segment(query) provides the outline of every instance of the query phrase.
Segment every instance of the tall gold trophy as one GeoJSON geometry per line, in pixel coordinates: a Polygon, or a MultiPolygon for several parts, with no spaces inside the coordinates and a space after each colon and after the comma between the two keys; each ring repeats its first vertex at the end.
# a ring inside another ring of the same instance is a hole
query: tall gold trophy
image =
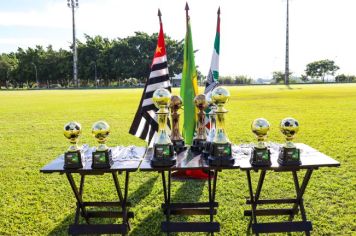
{"type": "Polygon", "coordinates": [[[176,95],[172,95],[171,98],[170,104],[169,106],[171,114],[172,126],[172,130],[171,135],[170,137],[173,144],[174,149],[176,153],[180,153],[186,149],[185,145],[184,140],[179,130],[179,119],[180,115],[178,112],[179,109],[181,109],[183,103],[181,97],[180,97],[176,95]]]}
{"type": "Polygon", "coordinates": [[[212,99],[212,94],[211,92],[206,96],[208,104],[210,110],[208,114],[209,118],[209,130],[202,155],[205,160],[207,160],[210,154],[210,148],[215,136],[216,130],[216,106],[212,99]]]}
{"type": "Polygon", "coordinates": [[[191,151],[198,154],[201,154],[204,148],[205,143],[207,138],[205,128],[205,109],[206,109],[208,105],[205,94],[199,94],[194,98],[194,102],[198,110],[197,118],[198,118],[196,126],[196,133],[194,138],[193,139],[193,143],[191,147],[191,151]]]}
{"type": "Polygon", "coordinates": [[[95,149],[97,150],[92,153],[92,167],[93,169],[97,168],[99,169],[106,168],[110,168],[113,163],[111,149],[108,148],[106,144],[107,139],[110,133],[110,126],[104,121],[99,121],[95,123],[94,123],[92,127],[92,134],[99,144],[99,146],[95,149]]]}
{"type": "Polygon", "coordinates": [[[230,94],[228,90],[222,87],[216,87],[212,92],[212,100],[217,106],[216,114],[217,118],[216,131],[210,150],[210,156],[208,157],[208,161],[209,165],[218,166],[227,166],[234,165],[234,160],[232,156],[231,144],[226,134],[225,129],[225,115],[228,111],[224,107],[225,103],[229,100],[230,94]]]}
{"type": "Polygon", "coordinates": [[[81,133],[81,125],[78,123],[73,121],[68,123],[64,126],[64,136],[68,139],[71,144],[67,151],[64,155],[64,168],[67,169],[76,169],[83,168],[85,164],[85,162],[84,158],[82,158],[80,149],[77,144],[81,133]]]}
{"type": "Polygon", "coordinates": [[[174,153],[174,148],[171,140],[168,135],[166,131],[167,127],[167,118],[169,113],[168,109],[171,99],[171,94],[167,89],[161,88],[155,91],[152,98],[154,105],[159,109],[156,113],[159,126],[158,129],[158,133],[154,145],[154,150],[153,157],[151,161],[151,165],[157,167],[170,166],[175,165],[176,161],[174,153]]]}
{"type": "Polygon", "coordinates": [[[280,125],[280,129],[283,135],[285,135],[286,141],[286,142],[283,147],[280,148],[280,151],[278,161],[279,164],[284,166],[299,165],[301,164],[300,157],[300,150],[296,147],[292,141],[295,135],[298,133],[299,129],[299,124],[297,120],[293,118],[289,117],[282,120],[280,125]]]}
{"type": "Polygon", "coordinates": [[[270,124],[269,123],[266,119],[262,118],[257,118],[259,119],[256,119],[252,122],[251,127],[252,132],[256,135],[257,139],[257,145],[254,146],[251,151],[251,156],[250,161],[251,165],[256,166],[270,166],[271,164],[270,155],[270,151],[268,147],[266,146],[265,141],[267,137],[270,128],[270,124]]]}

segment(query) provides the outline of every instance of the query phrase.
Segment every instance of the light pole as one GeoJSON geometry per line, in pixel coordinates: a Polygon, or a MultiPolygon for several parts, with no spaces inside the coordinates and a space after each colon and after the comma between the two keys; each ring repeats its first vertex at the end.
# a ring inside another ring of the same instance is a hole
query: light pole
{"type": "Polygon", "coordinates": [[[289,0],[287,0],[287,7],[286,24],[286,44],[285,61],[285,84],[288,85],[289,85],[289,0]]]}
{"type": "Polygon", "coordinates": [[[77,76],[77,55],[76,40],[75,21],[75,9],[79,7],[79,0],[67,0],[67,6],[72,9],[72,20],[73,38],[73,77],[74,82],[77,88],[78,86],[79,88],[79,82],[77,76]]]}
{"type": "Polygon", "coordinates": [[[33,66],[35,70],[35,75],[37,87],[39,87],[38,75],[37,71],[37,67],[35,63],[31,62],[31,63],[33,66]]]}

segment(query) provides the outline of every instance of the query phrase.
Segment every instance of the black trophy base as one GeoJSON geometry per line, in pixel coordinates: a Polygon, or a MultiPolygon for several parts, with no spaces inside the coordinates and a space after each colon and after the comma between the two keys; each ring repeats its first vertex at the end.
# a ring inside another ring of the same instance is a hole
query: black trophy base
{"type": "Polygon", "coordinates": [[[92,153],[92,169],[103,169],[110,168],[113,164],[114,162],[112,158],[112,153],[110,148],[109,150],[103,151],[96,151],[92,153]]]}
{"type": "Polygon", "coordinates": [[[172,166],[176,164],[176,160],[174,151],[174,147],[173,144],[154,144],[154,150],[153,157],[151,160],[151,166],[154,167],[168,167],[172,166]]]}
{"type": "Polygon", "coordinates": [[[270,154],[270,150],[266,147],[267,148],[261,148],[253,147],[251,151],[251,153],[250,164],[253,166],[271,166],[270,154]]]}
{"type": "Polygon", "coordinates": [[[181,152],[186,150],[188,148],[185,145],[185,144],[184,140],[172,140],[173,145],[174,149],[174,150],[177,154],[181,153],[181,152]]]}
{"type": "Polygon", "coordinates": [[[205,145],[206,140],[204,139],[193,139],[193,143],[191,147],[191,151],[196,154],[198,154],[202,153],[203,150],[205,145]]]}
{"type": "Polygon", "coordinates": [[[207,161],[210,154],[211,144],[211,142],[207,141],[206,140],[203,151],[202,152],[202,158],[206,161],[207,161]]]}
{"type": "Polygon", "coordinates": [[[66,152],[64,155],[64,169],[79,169],[84,167],[85,165],[85,163],[81,156],[81,153],[79,149],[78,151],[72,152],[66,152]]]}
{"type": "Polygon", "coordinates": [[[232,156],[231,144],[230,143],[222,144],[216,143],[212,143],[211,146],[210,151],[211,155],[208,158],[208,164],[211,166],[233,166],[235,162],[235,161],[232,156]]]}
{"type": "Polygon", "coordinates": [[[281,147],[280,150],[279,157],[277,161],[282,166],[296,166],[301,165],[300,156],[300,149],[295,148],[291,148],[281,147]]]}

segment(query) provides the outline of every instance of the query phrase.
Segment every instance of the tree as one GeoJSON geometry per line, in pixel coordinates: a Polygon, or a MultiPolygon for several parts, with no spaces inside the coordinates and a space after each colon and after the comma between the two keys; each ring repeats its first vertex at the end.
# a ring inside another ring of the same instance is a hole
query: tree
{"type": "Polygon", "coordinates": [[[324,59],[326,60],[323,60],[312,62],[308,64],[307,64],[305,72],[306,72],[306,75],[311,77],[320,79],[320,77],[323,83],[326,75],[334,75],[336,71],[340,69],[336,64],[335,66],[335,62],[332,60],[324,59]]]}
{"type": "MultiPolygon", "coordinates": [[[[285,73],[281,71],[274,71],[273,73],[272,80],[277,84],[286,82],[285,81],[285,73]]],[[[289,78],[292,74],[292,72],[289,72],[289,78]]]]}
{"type": "Polygon", "coordinates": [[[352,75],[339,74],[341,75],[337,75],[335,78],[335,81],[338,82],[356,82],[356,76],[352,75]]]}

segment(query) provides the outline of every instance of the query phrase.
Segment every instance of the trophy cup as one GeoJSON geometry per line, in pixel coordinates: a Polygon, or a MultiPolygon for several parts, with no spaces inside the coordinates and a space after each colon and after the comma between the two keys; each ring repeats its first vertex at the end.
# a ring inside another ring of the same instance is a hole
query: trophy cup
{"type": "Polygon", "coordinates": [[[286,141],[286,142],[283,147],[280,148],[279,158],[278,159],[278,163],[283,166],[299,165],[301,164],[300,157],[300,150],[296,147],[292,141],[299,129],[299,126],[298,121],[293,118],[286,118],[282,120],[280,125],[280,129],[283,135],[285,135],[286,141]]]}
{"type": "Polygon", "coordinates": [[[269,122],[265,119],[263,118],[260,118],[256,119],[252,122],[251,127],[252,132],[256,135],[258,143],[252,148],[250,162],[252,166],[270,166],[271,164],[270,156],[270,152],[269,148],[265,145],[265,140],[267,136],[270,126],[269,122]]]}
{"type": "Polygon", "coordinates": [[[202,152],[206,141],[205,120],[205,109],[207,108],[208,104],[206,98],[204,94],[199,94],[194,98],[194,102],[199,111],[198,110],[197,118],[198,118],[196,126],[196,134],[193,140],[193,143],[191,147],[191,151],[197,154],[203,153],[202,152]]]}
{"type": "Polygon", "coordinates": [[[216,128],[216,106],[213,101],[212,98],[212,94],[211,92],[206,96],[210,111],[208,114],[209,116],[209,127],[210,127],[204,147],[204,149],[202,153],[203,158],[206,160],[208,159],[210,152],[211,143],[213,142],[215,136],[216,128]]]}
{"type": "Polygon", "coordinates": [[[110,168],[113,163],[111,149],[108,148],[106,144],[105,144],[110,133],[110,126],[104,121],[99,121],[95,123],[94,123],[92,127],[92,133],[95,138],[99,144],[99,146],[95,149],[97,150],[92,153],[92,167],[93,169],[97,168],[99,169],[106,168],[110,168]]]}
{"type": "Polygon", "coordinates": [[[163,88],[160,88],[155,91],[152,98],[154,104],[159,110],[156,112],[158,124],[158,133],[154,145],[154,150],[153,157],[151,161],[151,165],[155,167],[160,167],[171,166],[175,164],[176,162],[173,145],[166,131],[167,122],[167,118],[169,113],[168,108],[171,99],[171,95],[169,91],[163,88]]]}
{"type": "Polygon", "coordinates": [[[172,98],[171,99],[169,107],[171,112],[172,127],[171,140],[173,144],[174,149],[176,153],[180,153],[186,149],[185,144],[183,138],[180,133],[179,128],[179,119],[180,115],[178,111],[182,106],[182,101],[181,97],[174,95],[170,97],[172,98]]]}
{"type": "Polygon", "coordinates": [[[73,121],[68,123],[64,126],[64,136],[68,139],[71,144],[67,151],[64,155],[64,169],[76,169],[83,168],[85,164],[85,160],[82,158],[80,150],[77,144],[78,142],[79,137],[81,133],[81,125],[78,123],[73,121]]]}
{"type": "Polygon", "coordinates": [[[216,166],[229,166],[234,164],[234,160],[232,157],[231,144],[225,132],[225,115],[227,111],[224,107],[225,103],[229,100],[230,94],[228,90],[222,87],[216,87],[212,92],[212,98],[213,102],[217,105],[216,116],[216,129],[215,136],[211,145],[210,152],[210,156],[208,157],[208,161],[209,165],[216,166]]]}

